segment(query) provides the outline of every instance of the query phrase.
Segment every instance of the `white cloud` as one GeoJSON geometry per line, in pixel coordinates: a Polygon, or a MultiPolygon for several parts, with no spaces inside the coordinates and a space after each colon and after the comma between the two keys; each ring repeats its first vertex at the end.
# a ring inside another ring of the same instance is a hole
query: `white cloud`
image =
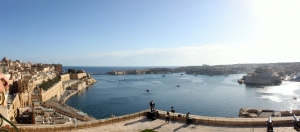
{"type": "Polygon", "coordinates": [[[252,1],[252,2],[254,9],[254,14],[256,17],[257,30],[256,32],[259,39],[258,41],[276,42],[280,41],[284,42],[297,43],[299,44],[300,28],[300,1],[298,0],[290,0],[286,1],[278,0],[254,0],[256,1],[252,1]]]}
{"type": "Polygon", "coordinates": [[[72,56],[62,56],[62,59],[66,59],[70,63],[78,65],[113,66],[159,66],[166,65],[164,66],[173,65],[197,65],[208,64],[212,65],[221,64],[250,63],[288,62],[294,62],[299,61],[300,52],[298,50],[300,47],[300,0],[290,0],[286,1],[278,0],[255,0],[248,3],[252,3],[253,8],[253,12],[255,16],[255,28],[252,34],[249,38],[254,38],[252,42],[239,43],[225,44],[221,42],[218,44],[207,44],[199,46],[190,47],[184,46],[177,48],[162,49],[156,48],[148,48],[136,50],[124,50],[103,52],[85,53],[72,56]]]}
{"type": "Polygon", "coordinates": [[[221,64],[249,63],[258,63],[281,62],[293,62],[298,61],[298,57],[300,54],[295,47],[290,46],[296,46],[292,44],[276,43],[271,43],[262,42],[258,43],[238,44],[209,44],[201,46],[193,47],[186,47],[167,49],[150,48],[137,50],[125,51],[102,52],[96,53],[88,53],[84,55],[77,57],[87,65],[122,66],[151,66],[186,65],[197,65],[208,64],[212,65],[221,64]]]}

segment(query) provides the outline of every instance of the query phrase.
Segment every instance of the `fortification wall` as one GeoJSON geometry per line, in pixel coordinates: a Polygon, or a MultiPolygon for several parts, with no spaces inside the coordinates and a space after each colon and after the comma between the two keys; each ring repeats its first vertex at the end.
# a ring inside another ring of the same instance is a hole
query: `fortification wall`
{"type": "Polygon", "coordinates": [[[63,74],[65,75],[61,75],[61,79],[62,81],[66,81],[70,80],[70,74],[63,74]]]}
{"type": "Polygon", "coordinates": [[[70,74],[70,79],[76,79],[76,80],[80,79],[85,76],[87,76],[87,74],[85,73],[79,73],[75,74],[70,74]]]}
{"type": "Polygon", "coordinates": [[[44,102],[52,98],[53,97],[57,96],[58,99],[60,99],[60,96],[64,91],[62,84],[62,81],[60,81],[57,83],[52,87],[48,90],[46,92],[42,93],[42,101],[44,102]]]}
{"type": "Polygon", "coordinates": [[[74,84],[71,85],[71,89],[75,90],[79,90],[79,91],[87,87],[87,85],[85,81],[81,81],[79,82],[78,82],[74,84]]]}
{"type": "Polygon", "coordinates": [[[22,107],[21,106],[19,98],[19,94],[17,93],[13,101],[12,101],[10,106],[8,110],[8,118],[9,120],[14,119],[14,121],[17,117],[17,114],[18,108],[22,107]]]}

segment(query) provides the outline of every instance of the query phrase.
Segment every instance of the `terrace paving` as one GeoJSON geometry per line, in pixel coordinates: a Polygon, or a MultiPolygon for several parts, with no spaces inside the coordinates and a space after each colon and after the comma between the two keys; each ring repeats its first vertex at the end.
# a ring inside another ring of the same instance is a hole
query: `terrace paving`
{"type": "MultiPolygon", "coordinates": [[[[154,130],[158,132],[221,132],[264,132],[266,131],[266,127],[261,126],[249,127],[245,127],[223,126],[214,125],[192,124],[185,124],[184,122],[178,121],[170,121],[169,123],[165,123],[165,119],[161,118],[154,120],[147,119],[146,117],[139,117],[134,119],[122,122],[96,127],[91,128],[83,129],[72,130],[71,132],[125,132],[138,132],[146,129],[150,129],[154,130]]],[[[292,124],[289,126],[274,126],[274,131],[277,132],[294,132],[297,130],[294,130],[292,124]]]]}

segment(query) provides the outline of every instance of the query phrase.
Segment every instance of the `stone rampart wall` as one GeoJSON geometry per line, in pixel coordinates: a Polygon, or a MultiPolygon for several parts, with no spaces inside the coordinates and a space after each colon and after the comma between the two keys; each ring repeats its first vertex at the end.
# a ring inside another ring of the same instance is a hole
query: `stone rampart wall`
{"type": "Polygon", "coordinates": [[[94,78],[90,78],[86,80],[86,84],[89,85],[97,82],[94,78]]]}
{"type": "Polygon", "coordinates": [[[79,84],[78,85],[78,90],[80,91],[86,88],[87,86],[85,81],[84,81],[79,84]]]}
{"type": "Polygon", "coordinates": [[[61,75],[61,79],[62,81],[66,81],[70,80],[70,74],[63,74],[65,75],[61,75]]]}
{"type": "Polygon", "coordinates": [[[44,102],[50,99],[55,96],[59,97],[57,98],[60,99],[60,95],[63,94],[64,90],[62,86],[62,81],[60,81],[57,83],[52,87],[48,90],[46,92],[42,93],[42,101],[44,102]]]}
{"type": "Polygon", "coordinates": [[[72,84],[71,87],[71,89],[80,91],[81,90],[85,88],[87,87],[85,86],[87,86],[85,81],[81,81],[79,82],[75,83],[77,84],[72,84]]]}
{"type": "Polygon", "coordinates": [[[17,118],[17,114],[18,108],[22,107],[21,106],[19,98],[19,94],[16,94],[16,95],[13,101],[12,101],[10,106],[8,110],[8,121],[9,119],[10,121],[11,117],[15,119],[17,118]]]}
{"type": "Polygon", "coordinates": [[[78,73],[76,74],[70,74],[70,79],[77,79],[75,80],[80,79],[83,77],[88,75],[85,73],[78,73]]]}

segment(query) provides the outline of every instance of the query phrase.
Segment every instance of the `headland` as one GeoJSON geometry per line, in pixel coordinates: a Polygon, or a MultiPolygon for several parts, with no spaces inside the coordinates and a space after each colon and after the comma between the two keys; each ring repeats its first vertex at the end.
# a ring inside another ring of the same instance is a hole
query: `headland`
{"type": "Polygon", "coordinates": [[[219,65],[215,65],[211,66],[206,64],[204,64],[201,66],[186,66],[175,68],[148,68],[141,70],[134,69],[122,70],[115,70],[107,72],[106,74],[112,75],[116,75],[137,74],[161,74],[178,73],[183,72],[187,74],[198,75],[207,75],[211,76],[216,75],[225,75],[225,76],[229,74],[246,74],[251,73],[257,69],[259,68],[268,69],[273,72],[277,72],[281,79],[282,78],[290,80],[300,80],[298,77],[300,74],[299,75],[300,69],[300,62],[293,62],[289,63],[262,63],[256,64],[258,63],[241,64],[219,65]],[[286,77],[289,76],[289,78],[286,77]]]}

